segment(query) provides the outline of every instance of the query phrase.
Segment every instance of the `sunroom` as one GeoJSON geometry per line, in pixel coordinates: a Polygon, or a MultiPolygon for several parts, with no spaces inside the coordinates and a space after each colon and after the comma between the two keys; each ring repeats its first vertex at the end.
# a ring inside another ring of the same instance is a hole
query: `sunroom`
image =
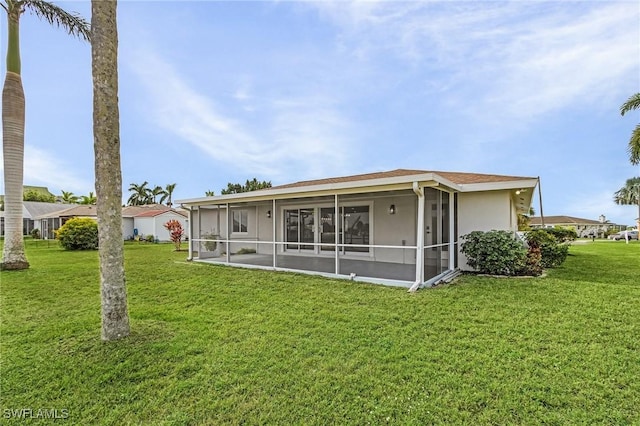
{"type": "Polygon", "coordinates": [[[517,212],[528,210],[537,179],[505,176],[411,170],[400,170],[301,182],[251,192],[178,201],[189,211],[189,258],[198,261],[233,266],[307,273],[405,287],[413,289],[434,284],[456,273],[460,269],[458,236],[475,229],[517,229],[517,212]]]}

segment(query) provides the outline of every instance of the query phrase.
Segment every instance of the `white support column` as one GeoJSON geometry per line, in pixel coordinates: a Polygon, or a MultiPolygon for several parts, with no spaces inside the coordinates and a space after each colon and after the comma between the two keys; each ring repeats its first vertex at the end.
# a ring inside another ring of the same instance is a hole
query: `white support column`
{"type": "Polygon", "coordinates": [[[449,224],[449,261],[448,270],[454,270],[455,266],[455,259],[457,256],[457,247],[455,243],[455,222],[457,219],[455,216],[455,194],[452,192],[448,194],[449,198],[448,206],[449,224]]]}
{"type": "Polygon", "coordinates": [[[416,291],[423,281],[424,275],[424,239],[425,231],[424,227],[425,205],[425,198],[423,189],[419,187],[417,182],[413,182],[413,192],[418,196],[416,238],[416,278],[415,282],[409,291],[412,292],[416,291]]]}
{"type": "Polygon", "coordinates": [[[189,207],[188,211],[189,211],[188,215],[189,219],[188,238],[189,238],[188,243],[188,255],[187,260],[193,260],[193,225],[194,227],[193,220],[193,207],[189,207]]]}
{"type": "Polygon", "coordinates": [[[272,229],[273,251],[273,255],[272,266],[275,268],[277,264],[277,243],[276,245],[277,239],[276,235],[277,227],[277,220],[276,201],[274,198],[272,201],[272,229]]]}
{"type": "Polygon", "coordinates": [[[232,227],[230,211],[230,206],[228,202],[226,205],[226,238],[225,238],[227,242],[226,245],[226,260],[227,264],[230,263],[230,249],[231,245],[230,238],[232,227]]]}
{"type": "Polygon", "coordinates": [[[339,248],[338,243],[339,245],[340,225],[340,220],[338,198],[338,194],[334,194],[334,233],[335,255],[335,274],[338,275],[340,271],[339,248]]]}

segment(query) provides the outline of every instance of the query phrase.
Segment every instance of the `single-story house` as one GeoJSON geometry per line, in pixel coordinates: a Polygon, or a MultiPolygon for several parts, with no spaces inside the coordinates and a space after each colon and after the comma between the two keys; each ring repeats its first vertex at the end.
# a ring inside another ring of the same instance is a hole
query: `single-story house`
{"type": "Polygon", "coordinates": [[[58,211],[38,216],[34,219],[39,222],[39,227],[41,231],[41,238],[48,239],[55,239],[55,231],[61,227],[69,219],[78,217],[87,218],[91,218],[97,221],[97,213],[95,205],[74,205],[63,210],[58,211]]]}
{"type": "MultiPolygon", "coordinates": [[[[169,232],[164,228],[164,224],[171,219],[179,220],[186,231],[187,227],[186,213],[160,204],[138,206],[128,206],[122,208],[122,226],[124,239],[133,239],[135,235],[143,236],[152,235],[159,241],[170,241],[169,232]]],[[[97,219],[96,205],[76,205],[66,209],[37,217],[43,238],[54,239],[56,230],[69,219],[79,217],[97,219]]]]}
{"type": "Polygon", "coordinates": [[[599,238],[604,238],[607,232],[617,232],[626,228],[626,226],[614,224],[607,220],[605,216],[601,215],[598,220],[587,219],[569,216],[544,216],[544,226],[543,226],[542,218],[534,216],[530,218],[529,224],[532,229],[561,227],[575,230],[578,236],[583,238],[590,237],[593,235],[599,238]]]}
{"type": "MultiPolygon", "coordinates": [[[[23,235],[29,235],[33,229],[40,229],[42,236],[42,230],[40,227],[40,221],[35,219],[39,216],[65,210],[73,206],[69,204],[28,201],[23,201],[23,209],[22,213],[23,217],[23,235]]],[[[4,211],[0,211],[0,235],[4,237],[4,211]]],[[[25,187],[25,191],[28,188],[38,188],[36,187],[25,187]]]]}
{"type": "Polygon", "coordinates": [[[131,239],[137,236],[141,238],[151,235],[157,240],[162,241],[171,241],[170,232],[163,226],[170,220],[176,220],[180,222],[186,234],[187,226],[187,214],[179,210],[171,209],[165,210],[150,210],[141,212],[132,217],[131,223],[123,214],[123,234],[126,239],[131,239]],[[124,232],[125,225],[126,223],[126,232],[124,232]]]}
{"type": "Polygon", "coordinates": [[[177,201],[189,212],[189,258],[198,261],[255,268],[292,271],[407,287],[413,290],[436,283],[469,267],[459,249],[459,237],[475,230],[504,230],[517,231],[517,214],[528,212],[539,178],[482,174],[398,169],[391,171],[298,182],[250,192],[182,200],[177,201]]]}

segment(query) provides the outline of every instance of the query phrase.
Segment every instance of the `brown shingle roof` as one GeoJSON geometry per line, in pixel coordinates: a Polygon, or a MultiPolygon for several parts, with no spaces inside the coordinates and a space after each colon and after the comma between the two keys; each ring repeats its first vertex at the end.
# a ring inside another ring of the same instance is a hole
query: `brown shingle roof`
{"type": "Polygon", "coordinates": [[[522,180],[537,179],[532,177],[525,177],[485,174],[473,173],[431,171],[404,169],[396,169],[396,170],[355,175],[322,179],[302,181],[273,187],[270,189],[280,189],[309,186],[350,182],[389,178],[424,174],[431,173],[436,174],[456,184],[470,184],[483,183],[504,182],[518,180],[522,180]]]}

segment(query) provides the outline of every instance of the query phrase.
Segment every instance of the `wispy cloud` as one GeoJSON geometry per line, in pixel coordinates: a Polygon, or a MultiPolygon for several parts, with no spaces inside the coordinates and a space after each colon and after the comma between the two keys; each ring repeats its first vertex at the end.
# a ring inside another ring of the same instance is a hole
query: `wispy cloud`
{"type": "MultiPolygon", "coordinates": [[[[73,192],[77,194],[85,194],[94,189],[94,183],[78,176],[74,171],[75,169],[73,165],[56,157],[55,153],[50,152],[30,145],[25,145],[24,166],[24,183],[30,185],[47,186],[51,192],[58,194],[63,190],[73,192]]],[[[0,151],[0,173],[4,173],[2,153],[0,151]]],[[[4,184],[0,190],[4,193],[4,184]]]]}
{"type": "Polygon", "coordinates": [[[535,117],[577,102],[595,104],[606,98],[619,97],[620,86],[618,82],[638,71],[637,23],[640,16],[638,5],[633,2],[471,2],[354,2],[320,2],[311,4],[343,30],[337,42],[343,48],[351,51],[354,57],[371,59],[378,56],[393,55],[406,61],[408,71],[423,70],[426,91],[445,92],[450,105],[481,121],[497,117],[503,122],[505,117],[524,119],[535,117]]]}
{"type": "MultiPolygon", "coordinates": [[[[240,85],[227,99],[226,108],[215,101],[215,94],[206,94],[193,88],[184,77],[178,74],[174,67],[151,49],[146,48],[144,53],[139,54],[130,64],[145,88],[150,116],[156,125],[176,135],[183,141],[196,147],[215,162],[245,170],[249,173],[279,178],[285,163],[289,172],[293,169],[304,175],[312,175],[324,169],[324,164],[340,164],[343,158],[335,148],[345,139],[342,135],[346,128],[331,100],[312,93],[295,96],[255,96],[247,84],[240,85]],[[237,109],[251,112],[259,108],[260,118],[253,120],[237,113],[237,109]],[[235,105],[230,106],[228,98],[234,99],[235,105]]],[[[342,152],[349,149],[343,147],[342,152]]]]}

